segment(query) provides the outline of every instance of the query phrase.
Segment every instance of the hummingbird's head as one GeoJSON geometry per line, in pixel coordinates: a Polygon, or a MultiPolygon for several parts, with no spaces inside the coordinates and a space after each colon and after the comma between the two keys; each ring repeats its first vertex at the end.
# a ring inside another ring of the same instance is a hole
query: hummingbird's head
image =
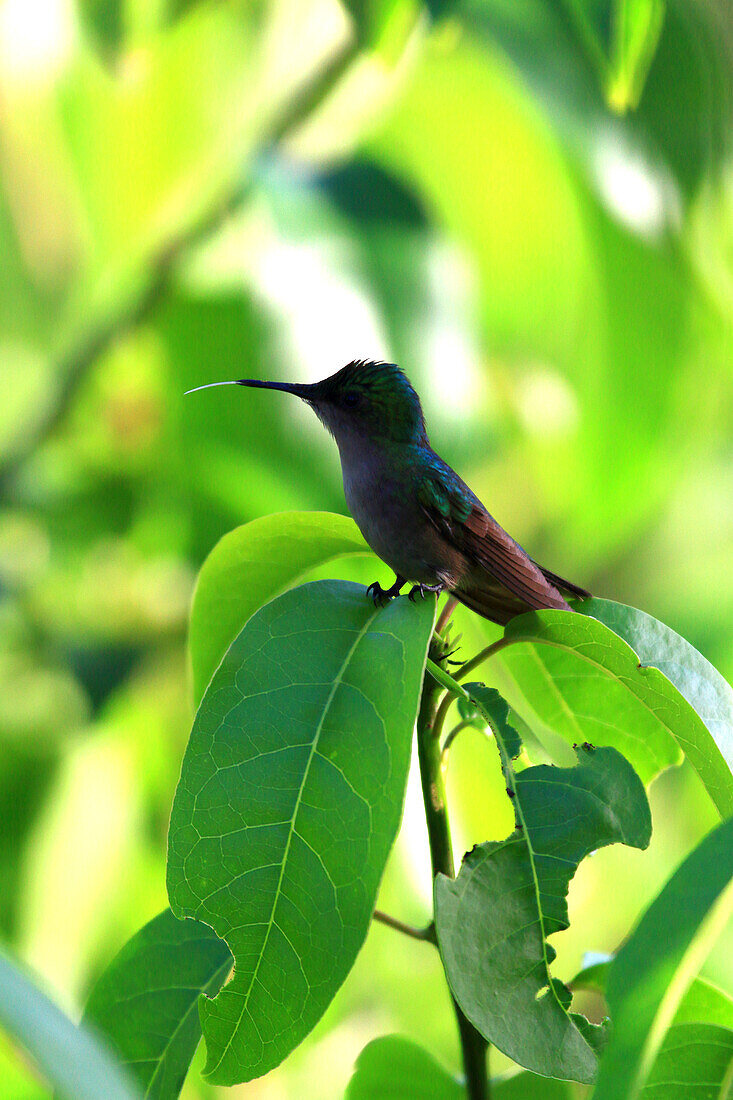
{"type": "Polygon", "coordinates": [[[354,360],[328,378],[309,387],[309,394],[304,396],[324,424],[337,440],[346,436],[363,436],[401,443],[414,443],[426,441],[426,430],[419,397],[406,376],[396,365],[379,361],[354,360]]]}
{"type": "Polygon", "coordinates": [[[273,389],[295,394],[311,406],[323,423],[339,443],[361,437],[408,444],[427,441],[424,419],[419,398],[406,376],[396,365],[379,361],[354,360],[325,380],[310,384],[271,382],[244,379],[229,383],[213,383],[208,385],[236,384],[249,387],[273,389]]]}

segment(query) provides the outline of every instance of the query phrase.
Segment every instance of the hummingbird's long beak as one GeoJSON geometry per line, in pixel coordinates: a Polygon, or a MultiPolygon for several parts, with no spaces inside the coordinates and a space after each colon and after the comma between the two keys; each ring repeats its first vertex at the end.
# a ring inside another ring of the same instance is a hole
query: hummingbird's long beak
{"type": "Polygon", "coordinates": [[[308,400],[313,387],[307,384],[289,383],[242,379],[240,380],[226,381],[206,384],[186,391],[184,395],[208,388],[225,385],[238,385],[255,388],[262,388],[287,392],[308,400]]]}

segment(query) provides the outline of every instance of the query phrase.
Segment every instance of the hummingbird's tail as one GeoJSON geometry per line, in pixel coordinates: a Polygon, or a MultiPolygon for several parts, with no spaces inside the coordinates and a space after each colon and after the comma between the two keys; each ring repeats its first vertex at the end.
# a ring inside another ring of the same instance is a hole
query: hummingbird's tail
{"type": "Polygon", "coordinates": [[[563,595],[582,597],[590,596],[589,592],[543,568],[538,567],[548,583],[541,593],[527,592],[525,597],[512,591],[486,570],[474,571],[452,593],[458,600],[480,615],[501,625],[505,625],[511,618],[531,610],[552,609],[572,610],[563,595]]]}

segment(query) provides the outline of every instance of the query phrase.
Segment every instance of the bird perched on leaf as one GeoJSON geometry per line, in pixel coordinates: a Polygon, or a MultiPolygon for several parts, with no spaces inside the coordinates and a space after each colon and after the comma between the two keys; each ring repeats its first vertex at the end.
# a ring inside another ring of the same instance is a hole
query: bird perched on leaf
{"type": "Polygon", "coordinates": [[[420,399],[405,374],[394,364],[356,359],[323,381],[311,384],[270,382],[246,379],[222,384],[279,390],[296,395],[310,405],[336,441],[340,454],[345,494],[350,511],[370,547],[396,574],[394,585],[385,591],[376,581],[367,589],[377,605],[397,596],[408,581],[413,582],[410,597],[444,590],[487,619],[503,625],[520,612],[543,608],[570,609],[565,596],[587,597],[590,593],[534,562],[497,522],[463,480],[430,448],[420,399]]]}

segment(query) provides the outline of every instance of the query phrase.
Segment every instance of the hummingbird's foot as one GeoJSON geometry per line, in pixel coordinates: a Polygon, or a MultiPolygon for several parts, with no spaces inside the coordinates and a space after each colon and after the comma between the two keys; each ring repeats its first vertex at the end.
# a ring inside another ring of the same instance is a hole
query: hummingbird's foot
{"type": "Polygon", "coordinates": [[[395,581],[390,589],[384,590],[378,582],[374,582],[367,587],[367,595],[371,597],[376,607],[380,607],[384,606],[392,599],[399,595],[402,588],[406,582],[404,578],[396,576],[395,581]]]}
{"type": "Polygon", "coordinates": [[[443,590],[445,586],[441,583],[434,585],[418,584],[412,587],[408,595],[409,599],[414,602],[418,594],[423,600],[425,597],[425,592],[429,593],[440,594],[443,590]]]}

